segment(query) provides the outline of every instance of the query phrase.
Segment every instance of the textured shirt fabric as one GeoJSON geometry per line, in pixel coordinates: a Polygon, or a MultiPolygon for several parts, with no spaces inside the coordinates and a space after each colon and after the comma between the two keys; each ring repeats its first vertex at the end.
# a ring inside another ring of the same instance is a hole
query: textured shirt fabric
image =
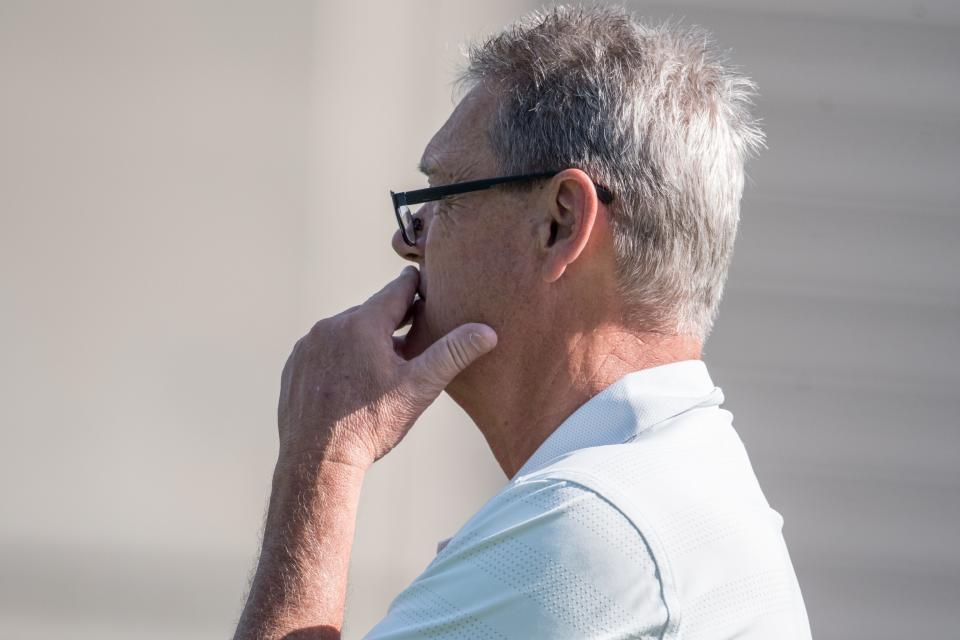
{"type": "Polygon", "coordinates": [[[605,638],[809,640],[810,632],[805,607],[782,534],[783,518],[766,502],[728,411],[721,409],[723,391],[714,385],[702,360],[686,360],[629,373],[583,404],[548,437],[510,481],[451,538],[440,542],[435,559],[391,604],[385,617],[364,637],[370,640],[413,638],[605,638]]]}

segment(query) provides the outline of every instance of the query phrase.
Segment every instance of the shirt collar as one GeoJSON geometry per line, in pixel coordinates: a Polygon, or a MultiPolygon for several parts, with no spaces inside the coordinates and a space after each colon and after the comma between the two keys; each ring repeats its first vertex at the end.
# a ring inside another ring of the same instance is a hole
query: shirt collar
{"type": "Polygon", "coordinates": [[[693,359],[669,363],[628,373],[588,400],[555,429],[511,479],[511,483],[521,476],[540,470],[554,459],[581,448],[627,442],[657,424],[694,408],[720,405],[724,400],[722,390],[714,385],[703,360],[693,359]]]}

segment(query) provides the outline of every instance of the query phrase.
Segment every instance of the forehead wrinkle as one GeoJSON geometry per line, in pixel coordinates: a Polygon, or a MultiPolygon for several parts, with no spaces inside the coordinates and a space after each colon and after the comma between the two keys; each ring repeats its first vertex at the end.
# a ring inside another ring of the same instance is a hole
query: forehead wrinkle
{"type": "Polygon", "coordinates": [[[419,165],[418,169],[425,175],[431,178],[442,177],[444,182],[453,182],[464,180],[470,172],[480,166],[478,159],[468,155],[457,155],[449,153],[442,156],[438,154],[425,154],[419,165]]]}
{"type": "Polygon", "coordinates": [[[492,176],[495,166],[490,152],[486,126],[482,126],[489,118],[489,98],[484,94],[473,91],[463,99],[448,119],[428,142],[418,167],[420,172],[432,179],[440,176],[440,183],[452,183],[472,179],[480,179],[492,176]]]}

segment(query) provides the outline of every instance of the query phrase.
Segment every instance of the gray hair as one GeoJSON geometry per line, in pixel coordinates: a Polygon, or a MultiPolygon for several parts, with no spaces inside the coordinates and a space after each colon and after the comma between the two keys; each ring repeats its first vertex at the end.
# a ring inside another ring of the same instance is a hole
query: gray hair
{"type": "Polygon", "coordinates": [[[710,33],[698,27],[680,28],[679,24],[647,25],[634,20],[623,7],[557,7],[531,14],[500,33],[467,48],[468,64],[457,82],[462,88],[484,84],[497,88],[497,106],[488,134],[499,171],[509,175],[576,166],[616,194],[610,213],[617,263],[617,286],[629,317],[646,331],[694,335],[704,342],[712,329],[724,287],[736,233],[746,157],[765,146],[764,134],[748,111],[757,88],[751,80],[736,73],[713,47],[710,33]]]}

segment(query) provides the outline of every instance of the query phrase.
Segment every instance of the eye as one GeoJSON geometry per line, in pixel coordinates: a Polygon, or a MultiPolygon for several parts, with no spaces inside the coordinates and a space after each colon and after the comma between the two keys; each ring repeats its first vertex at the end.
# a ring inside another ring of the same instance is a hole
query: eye
{"type": "Polygon", "coordinates": [[[456,195],[452,196],[448,196],[439,200],[439,203],[442,208],[448,209],[457,206],[460,202],[460,197],[456,195]]]}

